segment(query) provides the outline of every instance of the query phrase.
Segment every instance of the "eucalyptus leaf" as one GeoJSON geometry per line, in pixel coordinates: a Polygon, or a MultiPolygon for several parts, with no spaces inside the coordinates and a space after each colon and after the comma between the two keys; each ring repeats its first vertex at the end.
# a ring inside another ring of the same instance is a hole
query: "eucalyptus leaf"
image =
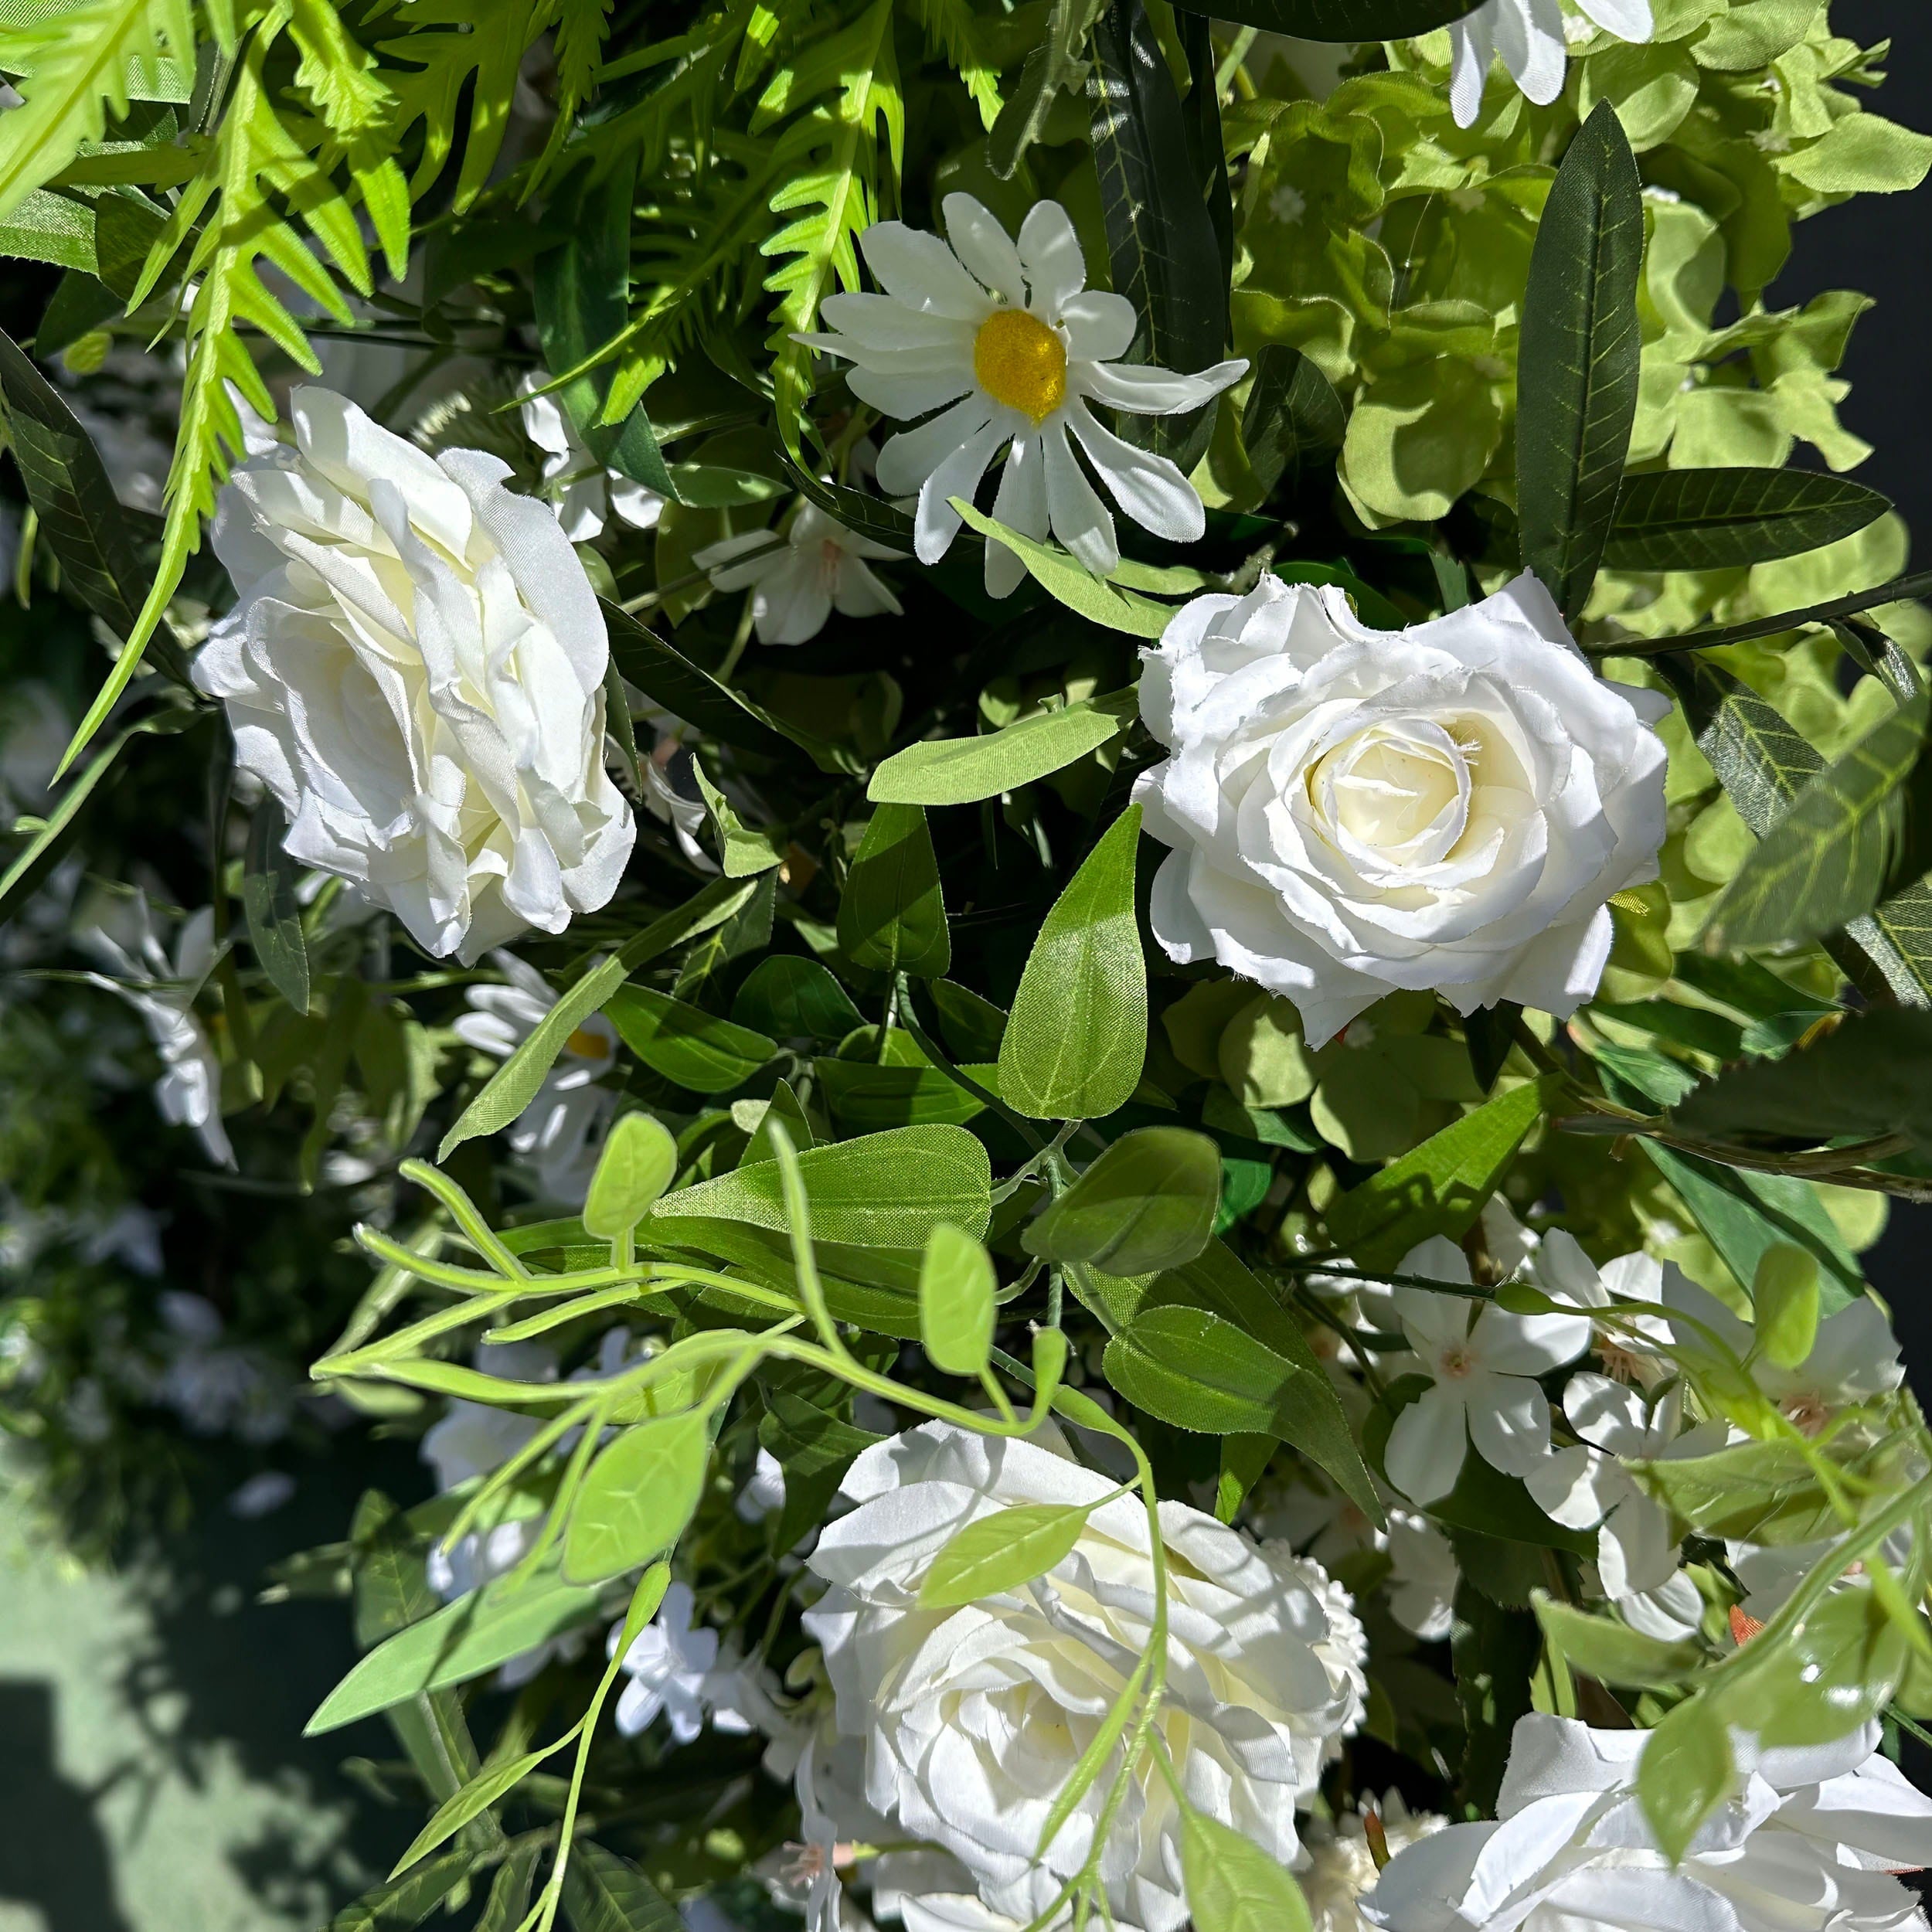
{"type": "Polygon", "coordinates": [[[1550,591],[1566,617],[1574,623],[1586,604],[1611,526],[1637,409],[1641,342],[1636,303],[1645,238],[1638,172],[1614,107],[1604,100],[1570,141],[1538,226],[1523,308],[1518,362],[1517,474],[1522,560],[1550,591]]]}
{"type": "Polygon", "coordinates": [[[937,864],[923,811],[917,804],[889,804],[876,806],[852,862],[838,909],[839,944],[855,964],[889,974],[901,971],[925,978],[942,975],[951,961],[951,944],[937,864]]]}
{"type": "Polygon", "coordinates": [[[969,1522],[954,1535],[934,1559],[920,1587],[917,1601],[923,1610],[957,1608],[1017,1588],[1054,1567],[1074,1548],[1087,1525],[1088,1511],[1083,1507],[1051,1503],[1011,1505],[969,1522]]]}
{"type": "Polygon", "coordinates": [[[1820,1279],[1817,1258],[1810,1250],[1783,1243],[1769,1247],[1760,1257],[1751,1287],[1757,1346],[1773,1364],[1789,1372],[1799,1369],[1811,1355],[1816,1342],[1820,1316],[1820,1279]]]}
{"type": "Polygon", "coordinates": [[[1803,471],[1742,468],[1668,469],[1625,476],[1621,486],[1603,560],[1606,568],[1635,571],[1705,570],[1747,566],[1816,549],[1855,534],[1893,508],[1883,494],[1848,478],[1803,471]]]}
{"type": "Polygon", "coordinates": [[[563,1543],[563,1572],[571,1582],[594,1585],[648,1563],[673,1548],[699,1505],[709,1464],[710,1437],[702,1414],[691,1411],[647,1420],[624,1430],[593,1462],[575,1498],[563,1543]]]}
{"type": "Polygon", "coordinates": [[[1878,1716],[1889,1701],[1904,1672],[1908,1655],[1907,1641],[1872,1588],[1849,1588],[1834,1591],[1763,1654],[1752,1676],[1752,1728],[1764,1748],[1804,1749],[1830,1743],[1878,1716]]]}
{"type": "Polygon", "coordinates": [[[978,1240],[949,1223],[935,1226],[927,1240],[920,1281],[920,1337],[927,1356],[946,1374],[975,1377],[986,1371],[995,1326],[996,1277],[992,1259],[978,1240]]]}
{"type": "Polygon", "coordinates": [[[1023,1233],[1028,1251],[1059,1262],[1081,1262],[1117,1275],[1134,1275],[1179,1267],[1200,1254],[1212,1235],[1222,1190],[1219,1148],[1208,1137],[1182,1128],[1153,1127],[1134,1131],[1113,1143],[1023,1233]]]}
{"type": "Polygon", "coordinates": [[[727,1092],[741,1086],[774,1056],[777,1049],[774,1040],[654,989],[634,985],[618,986],[605,1003],[604,1009],[626,1045],[641,1061],[681,1087],[700,1094],[727,1092]]]}
{"type": "Polygon", "coordinates": [[[868,786],[867,797],[875,802],[939,806],[974,803],[1019,789],[1077,761],[1121,735],[1134,716],[1134,696],[1130,692],[1111,699],[1085,700],[1018,721],[990,734],[968,738],[924,741],[906,747],[876,768],[868,786]]]}
{"type": "Polygon", "coordinates": [[[999,1051],[999,1093],[1008,1105],[1033,1118],[1093,1118],[1110,1114],[1128,1100],[1139,1083],[1146,1050],[1147,1005],[1145,969],[1134,907],[1141,807],[1134,804],[1107,828],[1046,916],[1027,961],[999,1051]]]}

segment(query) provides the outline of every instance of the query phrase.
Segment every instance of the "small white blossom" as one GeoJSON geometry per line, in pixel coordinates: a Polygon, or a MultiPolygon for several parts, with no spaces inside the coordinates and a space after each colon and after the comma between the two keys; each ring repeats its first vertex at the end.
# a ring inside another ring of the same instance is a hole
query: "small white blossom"
{"type": "Polygon", "coordinates": [[[565,536],[573,543],[590,542],[600,534],[610,513],[635,529],[651,529],[657,524],[665,502],[661,495],[628,476],[600,465],[586,447],[556,395],[534,393],[553,380],[547,371],[529,371],[518,385],[525,435],[544,454],[543,481],[565,536]]]}
{"type": "Polygon", "coordinates": [[[729,537],[696,553],[693,562],[709,572],[713,587],[720,592],[750,590],[753,627],[761,644],[794,646],[808,641],[821,630],[833,610],[855,619],[903,611],[892,590],[868,567],[869,562],[900,558],[904,554],[852,530],[817,506],[807,502],[794,515],[782,543],[767,529],[729,537]]]}
{"type": "Polygon", "coordinates": [[[1648,42],[1654,29],[1649,0],[1574,0],[1585,20],[1566,19],[1559,0],[1484,0],[1484,4],[1450,27],[1453,47],[1451,100],[1454,117],[1459,127],[1471,127],[1479,116],[1485,84],[1493,59],[1499,53],[1508,71],[1527,99],[1540,106],[1553,103],[1563,90],[1567,49],[1577,26],[1587,34],[1590,23],[1629,43],[1648,42]]]}
{"type": "Polygon", "coordinates": [[[1389,1852],[1396,1853],[1444,1828],[1447,1820],[1434,1813],[1411,1814],[1399,1792],[1391,1791],[1379,1801],[1364,1800],[1362,1809],[1345,1811],[1338,1820],[1312,1819],[1304,1834],[1309,1864],[1299,1875],[1315,1932],[1372,1932],[1359,1908],[1376,1883],[1378,1869],[1370,1845],[1365,1812],[1373,1811],[1389,1852]]]}

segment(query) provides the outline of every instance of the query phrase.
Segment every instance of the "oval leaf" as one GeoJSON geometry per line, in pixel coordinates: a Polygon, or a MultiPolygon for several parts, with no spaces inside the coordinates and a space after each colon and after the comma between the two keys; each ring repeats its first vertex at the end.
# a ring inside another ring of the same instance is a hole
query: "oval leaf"
{"type": "Polygon", "coordinates": [[[992,1260],[978,1241],[949,1223],[934,1227],[926,1243],[920,1280],[920,1338],[928,1356],[944,1373],[975,1377],[986,1370],[995,1326],[996,1277],[992,1260]]]}
{"type": "Polygon", "coordinates": [[[586,1232],[600,1239],[614,1240],[631,1233],[674,1179],[679,1162],[675,1140],[662,1124],[648,1114],[634,1112],[624,1116],[612,1127],[587,1193],[582,1218],[586,1232]]]}
{"type": "Polygon", "coordinates": [[[572,1509],[563,1546],[563,1573],[573,1583],[595,1583],[640,1566],[673,1547],[698,1506],[709,1463],[710,1437],[702,1415],[689,1412],[641,1422],[628,1430],[600,1454],[587,1475],[572,1509]]]}
{"type": "Polygon", "coordinates": [[[1108,1381],[1134,1406],[1176,1427],[1205,1434],[1280,1434],[1276,1411],[1285,1389],[1302,1371],[1228,1321],[1202,1308],[1169,1305],[1148,1309],[1107,1345],[1103,1363],[1108,1381]]]}
{"type": "Polygon", "coordinates": [[[1028,1251],[1063,1263],[1082,1262],[1118,1276],[1138,1275],[1180,1267],[1200,1254],[1211,1236],[1220,1199],[1222,1168],[1219,1148],[1209,1137],[1184,1128],[1158,1127],[1137,1130],[1114,1142],[1023,1233],[1028,1251]]]}
{"type": "Polygon", "coordinates": [[[1298,1882],[1276,1859],[1242,1833],[1191,1808],[1183,1814],[1181,1850],[1184,1883],[1195,1932],[1311,1932],[1312,1919],[1298,1882]]]}
{"type": "Polygon", "coordinates": [[[1073,1549],[1085,1527],[1088,1512],[1084,1508],[1052,1504],[1013,1505],[968,1524],[952,1537],[936,1556],[920,1588],[918,1601],[923,1609],[945,1609],[961,1607],[1017,1587],[1053,1568],[1073,1549]]]}
{"type": "Polygon", "coordinates": [[[1085,701],[1011,724],[999,731],[975,737],[925,741],[907,747],[883,762],[872,775],[866,795],[875,802],[938,806],[971,804],[1009,792],[1060,770],[1111,741],[1126,727],[1124,716],[1085,701]]]}
{"type": "Polygon", "coordinates": [[[741,1085],[773,1058],[777,1049],[774,1041],[656,990],[627,985],[614,991],[604,1009],[626,1045],[646,1066],[692,1093],[725,1093],[741,1085]]]}

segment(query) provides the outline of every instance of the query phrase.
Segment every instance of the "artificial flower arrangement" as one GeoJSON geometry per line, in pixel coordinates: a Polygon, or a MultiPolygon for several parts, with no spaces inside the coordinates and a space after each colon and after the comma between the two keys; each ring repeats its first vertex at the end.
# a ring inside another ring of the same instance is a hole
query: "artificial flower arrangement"
{"type": "Polygon", "coordinates": [[[386,1716],[400,1754],[364,1781],[427,1820],[395,1870],[336,1923],[403,1927],[464,1909],[492,1932],[902,1923],[911,1932],[1923,1926],[1906,1874],[1932,1862],[1932,1808],[1897,1767],[1932,1713],[1932,1444],[1860,1264],[1893,1198],[1932,1193],[1932,852],[1923,842],[1924,588],[1835,409],[1857,294],[1771,305],[1794,225],[1849,195],[1917,185],[1932,143],[1860,106],[1883,53],[1835,35],[1822,0],[1230,0],[1226,19],[1146,0],[619,6],[575,0],[78,0],[0,30],[0,248],[46,270],[0,378],[23,512],[7,628],[9,1147],[9,1414],[70,1515],[142,1424],[349,1454],[359,1426],[420,1442],[425,1496],[366,1495],[339,1543],[291,1557],[277,1587],[345,1598],[363,1653],[311,1728],[386,1716]],[[152,1117],[88,1100],[148,1081],[152,1117]]]}

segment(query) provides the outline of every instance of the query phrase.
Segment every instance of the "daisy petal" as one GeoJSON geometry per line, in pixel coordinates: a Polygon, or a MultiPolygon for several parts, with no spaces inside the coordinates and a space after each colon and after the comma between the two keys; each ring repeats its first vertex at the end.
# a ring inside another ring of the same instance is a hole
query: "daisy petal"
{"type": "Polygon", "coordinates": [[[1066,303],[1080,294],[1084,286],[1085,260],[1073,226],[1064,208],[1055,200],[1036,202],[1024,219],[1018,240],[1018,252],[1028,281],[1031,306],[1049,320],[1060,320],[1066,303]]]}
{"type": "Polygon", "coordinates": [[[957,257],[972,275],[1012,304],[1022,307],[1026,301],[1026,272],[1018,250],[1002,226],[981,202],[968,194],[957,192],[944,198],[942,213],[948,239],[957,257]]]}
{"type": "Polygon", "coordinates": [[[1073,454],[1063,424],[1052,424],[1043,437],[1046,460],[1046,488],[1053,532],[1079,561],[1095,575],[1105,575],[1117,565],[1119,555],[1114,521],[1073,454]]]}
{"type": "Polygon", "coordinates": [[[1559,0],[1518,0],[1518,5],[1502,9],[1495,22],[1497,43],[1505,64],[1526,98],[1539,106],[1551,104],[1562,91],[1566,61],[1566,47],[1559,0]]]}
{"type": "Polygon", "coordinates": [[[883,494],[894,498],[916,492],[947,456],[985,427],[993,418],[993,407],[984,397],[972,394],[931,420],[891,437],[881,450],[876,464],[876,479],[883,494]]]}
{"type": "MultiPolygon", "coordinates": [[[[1044,540],[1049,529],[1048,483],[1046,462],[1039,436],[1016,436],[1009,452],[992,513],[997,520],[1023,536],[1044,540]]],[[[985,550],[985,583],[988,595],[998,599],[1010,594],[1025,578],[1025,569],[1016,553],[1004,545],[989,540],[985,550]]]]}
{"type": "Polygon", "coordinates": [[[1649,0],[1577,0],[1580,11],[1597,26],[1628,43],[1643,43],[1650,41],[1655,29],[1649,0]]]}
{"type": "Polygon", "coordinates": [[[959,343],[969,351],[971,340],[971,325],[946,315],[918,311],[886,294],[841,292],[825,298],[819,307],[821,319],[852,344],[866,349],[896,350],[959,343]]]}
{"type": "Polygon", "coordinates": [[[1453,45],[1451,99],[1453,117],[1458,128],[1471,127],[1478,117],[1488,73],[1495,53],[1492,27],[1485,11],[1479,12],[1450,27],[1453,45]]]}
{"type": "Polygon", "coordinates": [[[1005,421],[988,422],[937,467],[920,489],[916,519],[916,552],[920,561],[934,564],[944,556],[961,524],[949,500],[953,496],[971,498],[1002,440],[1012,433],[1005,421]]]}
{"type": "Polygon", "coordinates": [[[902,420],[911,420],[952,403],[971,392],[975,386],[970,369],[914,373],[886,372],[860,367],[849,372],[848,386],[854,395],[889,417],[902,420]]]}
{"type": "Polygon", "coordinates": [[[1138,320],[1131,301],[1110,291],[1090,291],[1079,294],[1061,304],[1057,320],[1066,332],[1071,358],[1109,362],[1126,353],[1132,342],[1138,320]]]}
{"type": "Polygon", "coordinates": [[[1172,541],[1196,541],[1205,533],[1205,512],[1200,499],[1175,465],[1166,458],[1134,448],[1101,427],[1080,402],[1073,401],[1065,409],[1065,420],[1120,507],[1142,526],[1172,541]]]}
{"type": "Polygon", "coordinates": [[[941,238],[894,220],[875,223],[862,232],[859,243],[869,269],[887,294],[916,311],[969,322],[983,320],[992,304],[941,238]]]}
{"type": "Polygon", "coordinates": [[[1245,359],[1221,362],[1196,375],[1184,375],[1153,367],[1114,363],[1081,371],[1080,385],[1088,396],[1114,407],[1139,415],[1179,413],[1204,405],[1242,377],[1249,366],[1245,359]]]}

